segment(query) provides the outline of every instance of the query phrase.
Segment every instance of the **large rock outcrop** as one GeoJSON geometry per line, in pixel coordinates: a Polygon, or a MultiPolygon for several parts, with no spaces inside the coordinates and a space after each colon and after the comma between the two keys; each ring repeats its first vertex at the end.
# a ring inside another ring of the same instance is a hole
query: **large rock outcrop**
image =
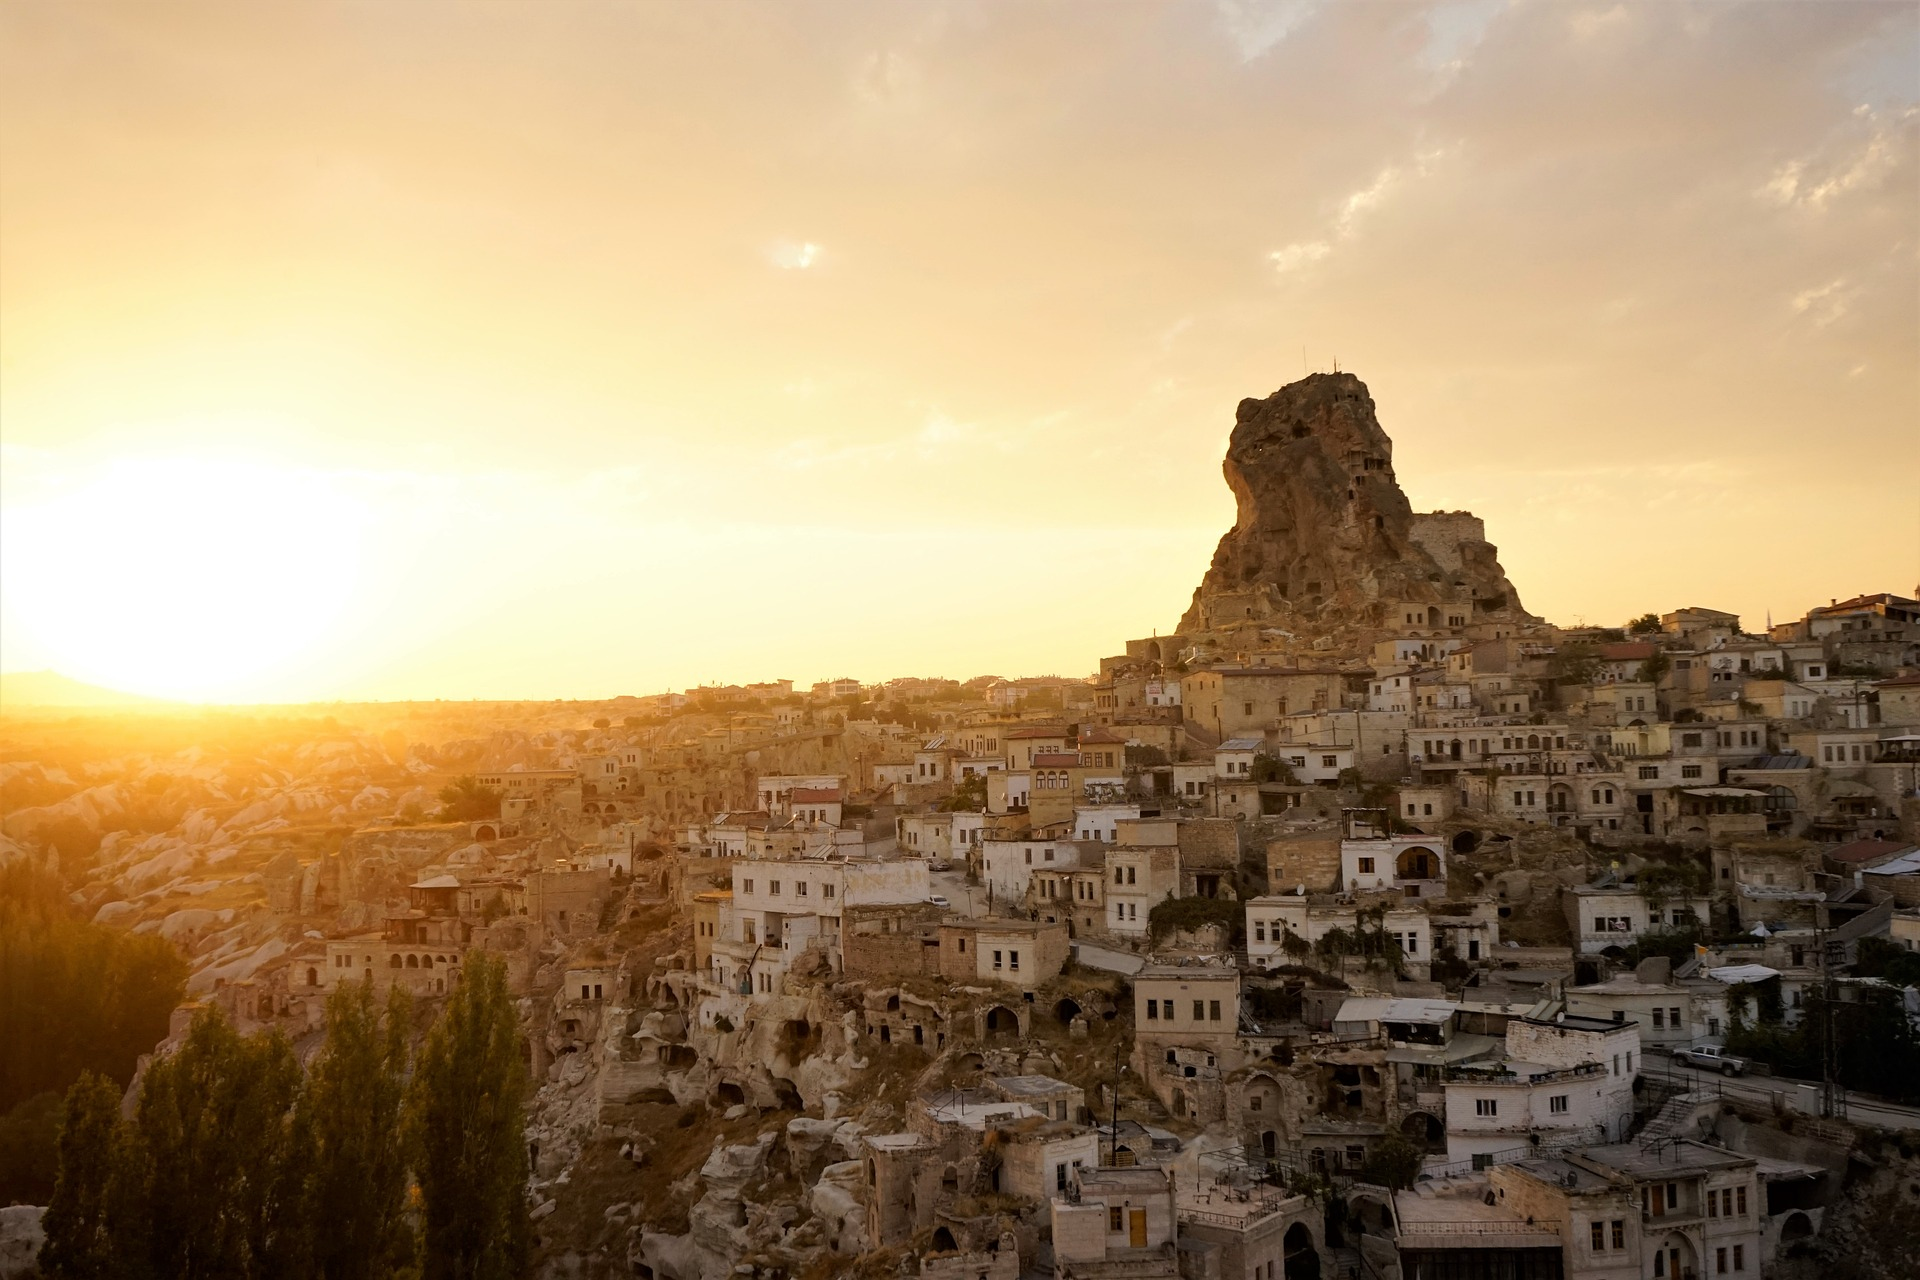
{"type": "Polygon", "coordinates": [[[1266,630],[1284,647],[1287,636],[1362,640],[1362,633],[1461,631],[1475,622],[1530,622],[1478,519],[1466,512],[1415,513],[1394,476],[1391,441],[1379,425],[1367,387],[1350,373],[1314,374],[1263,399],[1241,400],[1223,469],[1237,502],[1236,524],[1223,538],[1178,630],[1183,637],[1266,630]]]}

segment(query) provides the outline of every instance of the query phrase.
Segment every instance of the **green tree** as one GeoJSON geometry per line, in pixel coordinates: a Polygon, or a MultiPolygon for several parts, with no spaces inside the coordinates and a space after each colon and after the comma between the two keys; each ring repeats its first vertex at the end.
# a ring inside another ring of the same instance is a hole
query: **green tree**
{"type": "Polygon", "coordinates": [[[466,965],[421,1051],[409,1095],[406,1127],[422,1204],[423,1280],[502,1280],[524,1273],[529,1245],[526,1193],[528,1168],[522,1108],[528,1079],[520,1056],[518,1022],[502,961],[479,952],[466,965]]]}
{"type": "Polygon", "coordinates": [[[384,1011],[376,1004],[370,982],[343,983],[328,999],[326,1042],[311,1071],[303,1103],[312,1146],[310,1216],[317,1225],[311,1252],[314,1272],[325,1280],[371,1280],[392,1274],[408,1261],[414,1242],[405,1216],[406,1158],[401,1129],[409,1054],[411,999],[406,989],[397,983],[390,987],[384,1011]]]}
{"type": "Polygon", "coordinates": [[[1628,625],[1627,630],[1633,635],[1648,635],[1660,633],[1661,628],[1661,621],[1657,614],[1650,612],[1633,619],[1628,625]]]}
{"type": "Polygon", "coordinates": [[[309,1159],[294,1112],[301,1086],[300,1069],[285,1038],[275,1034],[242,1038],[214,1008],[197,1013],[181,1050],[148,1066],[133,1126],[144,1168],[138,1206],[149,1240],[147,1254],[153,1273],[160,1276],[283,1277],[305,1273],[303,1175],[309,1159]]]}
{"type": "Polygon", "coordinates": [[[1398,1134],[1389,1134],[1372,1144],[1368,1150],[1360,1172],[1360,1180],[1393,1190],[1409,1189],[1419,1174],[1423,1160],[1422,1150],[1398,1134]]]}
{"type": "Polygon", "coordinates": [[[1547,663],[1548,678],[1559,684],[1578,685],[1591,683],[1598,672],[1600,664],[1600,651],[1594,644],[1570,643],[1558,647],[1547,663]]]}
{"type": "Polygon", "coordinates": [[[172,945],[158,937],[133,935],[93,923],[79,914],[56,874],[23,858],[0,867],[0,1038],[0,1115],[40,1093],[64,1094],[83,1071],[92,1070],[123,1085],[131,1080],[138,1057],[166,1035],[169,1016],[184,990],[186,965],[172,945]]]}
{"type": "Polygon", "coordinates": [[[1636,674],[1636,680],[1646,683],[1657,683],[1671,670],[1672,660],[1669,654],[1663,650],[1659,650],[1641,663],[1636,674]]]}
{"type": "Polygon", "coordinates": [[[500,795],[498,791],[480,784],[476,777],[468,775],[457,778],[438,793],[443,806],[440,817],[442,821],[470,821],[497,818],[500,812],[500,795]]]}
{"type": "Polygon", "coordinates": [[[126,1273],[116,1255],[117,1238],[109,1218],[110,1193],[127,1146],[120,1114],[120,1092],[107,1077],[84,1071],[67,1093],[58,1141],[58,1168],[54,1188],[42,1225],[46,1234],[38,1264],[50,1280],[101,1280],[126,1273]]]}

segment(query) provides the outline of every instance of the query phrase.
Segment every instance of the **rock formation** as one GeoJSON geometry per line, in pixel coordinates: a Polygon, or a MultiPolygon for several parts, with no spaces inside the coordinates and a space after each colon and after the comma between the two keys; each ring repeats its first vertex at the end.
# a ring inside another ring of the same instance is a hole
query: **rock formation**
{"type": "Polygon", "coordinates": [[[1265,398],[1240,401],[1223,471],[1237,501],[1236,525],[1224,536],[1178,630],[1183,637],[1265,630],[1279,649],[1290,639],[1406,630],[1416,612],[1420,631],[1460,631],[1476,622],[1536,622],[1522,608],[1477,517],[1465,512],[1415,513],[1394,477],[1391,441],[1379,425],[1367,387],[1350,373],[1314,374],[1265,398]]]}

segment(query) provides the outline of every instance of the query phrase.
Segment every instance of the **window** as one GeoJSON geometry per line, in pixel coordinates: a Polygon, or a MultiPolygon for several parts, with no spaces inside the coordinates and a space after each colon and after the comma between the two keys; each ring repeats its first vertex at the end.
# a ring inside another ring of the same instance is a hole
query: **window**
{"type": "Polygon", "coordinates": [[[1475,1100],[1475,1116],[1488,1117],[1498,1116],[1497,1099],[1492,1099],[1483,1098],[1475,1100]]]}
{"type": "Polygon", "coordinates": [[[1117,1206],[1109,1206],[1108,1213],[1108,1230],[1114,1232],[1123,1230],[1123,1209],[1117,1206]]]}
{"type": "Polygon", "coordinates": [[[742,880],[742,889],[744,893],[750,894],[754,892],[754,882],[752,878],[742,880]]]}
{"type": "Polygon", "coordinates": [[[1736,1214],[1744,1217],[1747,1213],[1747,1190],[1745,1186],[1741,1186],[1736,1189],[1737,1205],[1736,1214]]]}
{"type": "Polygon", "coordinates": [[[1733,1247],[1733,1271],[1738,1272],[1744,1272],[1744,1246],[1736,1243],[1733,1247]]]}
{"type": "Polygon", "coordinates": [[[993,950],[993,968],[999,971],[1002,967],[1002,952],[999,950],[993,950]]]}
{"type": "Polygon", "coordinates": [[[1209,1001],[1209,1020],[1218,1022],[1221,1018],[1221,1006],[1219,1001],[1209,1001]]]}
{"type": "Polygon", "coordinates": [[[1201,1000],[1193,1000],[1193,1018],[1196,1022],[1205,1020],[1205,1002],[1201,1000]]]}
{"type": "Polygon", "coordinates": [[[1716,1274],[1728,1274],[1728,1248],[1719,1246],[1716,1250],[1716,1274]]]}
{"type": "Polygon", "coordinates": [[[1702,767],[1698,765],[1683,765],[1681,771],[1682,779],[1699,779],[1702,775],[1702,767]]]}
{"type": "Polygon", "coordinates": [[[1375,868],[1375,859],[1371,857],[1359,857],[1357,861],[1358,872],[1362,874],[1370,874],[1374,872],[1375,868]]]}
{"type": "MultiPolygon", "coordinates": [[[[1680,1008],[1671,1006],[1668,1010],[1668,1018],[1670,1026],[1677,1030],[1682,1026],[1680,1008]]],[[[1678,917],[1680,913],[1676,912],[1675,924],[1678,925],[1682,923],[1678,917]]]]}
{"type": "Polygon", "coordinates": [[[1013,950],[1009,952],[1010,961],[1009,965],[1010,971],[1018,971],[1020,967],[1020,958],[1018,950],[1013,950]]]}
{"type": "Polygon", "coordinates": [[[1334,755],[1322,755],[1321,760],[1323,768],[1336,768],[1338,765],[1338,758],[1334,755]]]}
{"type": "Polygon", "coordinates": [[[1656,1006],[1652,1011],[1652,1026],[1657,1029],[1663,1028],[1664,1024],[1664,1019],[1663,1010],[1656,1006]]]}
{"type": "Polygon", "coordinates": [[[1124,869],[1120,867],[1116,867],[1114,871],[1114,878],[1116,885],[1124,884],[1124,869]]]}
{"type": "Polygon", "coordinates": [[[1640,765],[1638,769],[1638,777],[1642,780],[1656,780],[1659,775],[1659,768],[1655,765],[1640,765]]]}
{"type": "Polygon", "coordinates": [[[833,899],[836,895],[836,890],[834,885],[825,883],[822,887],[822,898],[833,899]]]}
{"type": "Polygon", "coordinates": [[[1605,1224],[1599,1221],[1591,1223],[1591,1249],[1595,1252],[1601,1252],[1605,1250],[1605,1224]]]}
{"type": "Polygon", "coordinates": [[[1612,1247],[1617,1250],[1625,1249],[1625,1220],[1612,1220],[1611,1228],[1612,1247]]]}
{"type": "Polygon", "coordinates": [[[796,896],[803,897],[808,896],[809,888],[808,884],[804,881],[800,882],[796,882],[795,890],[796,896]]]}
{"type": "Polygon", "coordinates": [[[1137,883],[1137,868],[1130,866],[1126,868],[1127,878],[1127,884],[1132,885],[1137,883]]]}
{"type": "Polygon", "coordinates": [[[1150,1020],[1159,1020],[1159,1003],[1157,999],[1148,999],[1146,1006],[1147,1018],[1150,1020]]]}
{"type": "Polygon", "coordinates": [[[779,896],[781,892],[781,882],[777,880],[773,880],[769,882],[769,889],[768,891],[770,896],[779,896]]]}
{"type": "Polygon", "coordinates": [[[1266,928],[1264,920],[1255,921],[1255,941],[1266,942],[1266,928]]]}
{"type": "Polygon", "coordinates": [[[1566,1114],[1569,1109],[1569,1095],[1557,1095],[1549,1097],[1549,1109],[1551,1114],[1566,1114]]]}

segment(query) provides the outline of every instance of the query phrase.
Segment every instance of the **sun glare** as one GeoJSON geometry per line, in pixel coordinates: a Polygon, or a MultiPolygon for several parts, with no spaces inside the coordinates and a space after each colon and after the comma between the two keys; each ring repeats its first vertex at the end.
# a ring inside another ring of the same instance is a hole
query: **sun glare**
{"type": "Polygon", "coordinates": [[[7,507],[0,550],[8,608],[48,664],[77,679],[136,693],[200,701],[271,699],[296,678],[302,662],[336,636],[359,573],[362,511],[335,481],[315,473],[252,464],[186,459],[118,461],[71,487],[7,507]]]}

